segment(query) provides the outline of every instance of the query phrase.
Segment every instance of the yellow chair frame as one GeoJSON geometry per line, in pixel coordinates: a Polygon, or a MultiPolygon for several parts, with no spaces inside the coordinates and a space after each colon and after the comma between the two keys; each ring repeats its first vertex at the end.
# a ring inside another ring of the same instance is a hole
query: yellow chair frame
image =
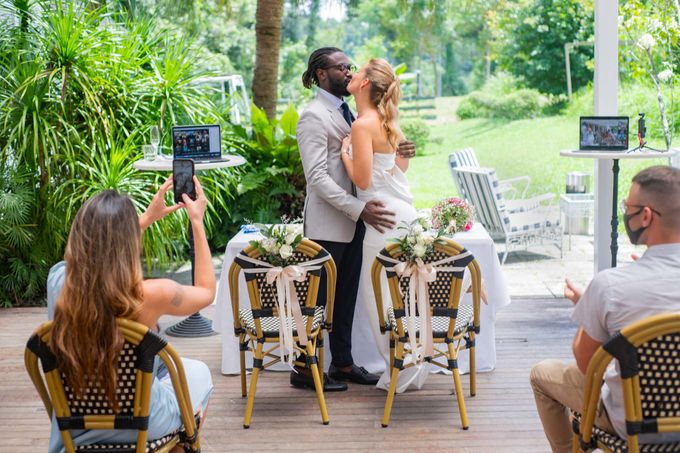
{"type": "MultiPolygon", "coordinates": [[[[246,430],[250,426],[257,383],[261,371],[281,361],[281,357],[274,352],[279,348],[279,338],[264,336],[260,318],[254,314],[255,331],[254,335],[241,325],[240,321],[239,276],[243,269],[235,260],[229,269],[229,282],[234,324],[234,331],[239,340],[240,358],[240,372],[242,397],[248,397],[243,425],[246,430]],[[245,354],[246,350],[253,353],[253,367],[250,384],[250,393],[247,392],[245,354]],[[269,349],[264,350],[265,343],[273,344],[269,349]]],[[[322,330],[331,331],[337,271],[333,260],[329,255],[329,260],[323,263],[327,279],[327,297],[323,324],[313,330],[313,312],[316,307],[320,276],[309,273],[309,285],[305,300],[307,345],[304,349],[297,344],[298,336],[294,337],[296,350],[307,357],[307,362],[296,361],[295,365],[302,366],[310,365],[323,424],[329,424],[329,418],[325,401],[322,382],[324,353],[322,330]]],[[[319,244],[304,238],[294,251],[311,258],[328,253],[319,244]]],[[[257,280],[253,279],[246,282],[250,301],[250,309],[256,312],[263,309],[257,280]]],[[[260,253],[252,246],[248,246],[241,253],[251,258],[259,259],[260,253]]],[[[272,316],[278,316],[278,310],[273,307],[272,316]]]]}
{"type": "MultiPolygon", "coordinates": [[[[175,349],[147,327],[134,321],[118,318],[116,322],[125,341],[136,346],[143,342],[153,344],[158,350],[155,355],[159,356],[166,366],[176,395],[186,436],[177,435],[155,452],[167,452],[180,443],[191,451],[200,452],[200,442],[182,362],[175,349]]],[[[25,366],[32,381],[43,402],[50,421],[54,410],[56,418],[73,416],[71,411],[59,369],[50,364],[50,357],[54,357],[49,350],[49,343],[53,322],[49,321],[40,326],[31,337],[25,350],[24,358],[25,366]],[[38,365],[39,357],[42,363],[43,374],[38,365]],[[47,362],[42,358],[47,354],[47,362]]],[[[149,416],[152,383],[154,379],[153,370],[143,370],[136,368],[136,377],[133,416],[141,418],[149,416]]],[[[82,429],[115,429],[117,415],[85,415],[73,417],[82,419],[82,429]]],[[[147,430],[138,429],[136,445],[136,452],[140,453],[145,451],[147,443],[147,430]]],[[[75,453],[75,446],[69,430],[64,428],[61,433],[66,452],[75,453]]]]}
{"type": "MultiPolygon", "coordinates": [[[[435,353],[431,361],[432,365],[451,370],[463,429],[467,430],[469,426],[461,382],[456,362],[459,350],[470,349],[470,396],[476,395],[476,367],[475,336],[480,330],[481,271],[477,262],[470,254],[470,260],[467,264],[472,280],[472,298],[473,316],[472,325],[455,335],[456,317],[451,317],[446,338],[434,338],[435,353]],[[436,348],[436,344],[447,344],[446,352],[436,348]],[[448,364],[442,364],[435,359],[446,357],[448,364]]],[[[382,427],[388,426],[396,389],[397,380],[400,369],[411,367],[416,364],[403,365],[403,360],[406,354],[407,337],[406,330],[401,318],[397,318],[397,330],[392,329],[384,313],[381,280],[384,265],[376,258],[372,267],[372,284],[374,292],[381,332],[390,331],[390,356],[391,380],[382,420],[382,427]]],[[[404,310],[404,302],[400,287],[399,277],[395,274],[387,276],[393,310],[404,310]]],[[[453,275],[449,295],[447,309],[457,314],[462,292],[462,279],[453,275]]],[[[435,250],[449,256],[453,256],[466,252],[465,248],[448,238],[441,238],[445,244],[434,244],[435,250]]],[[[393,258],[398,259],[402,254],[398,244],[390,244],[384,250],[393,258]]]]}
{"type": "MultiPolygon", "coordinates": [[[[617,354],[617,349],[624,345],[628,348],[628,352],[637,351],[638,347],[652,340],[668,334],[680,334],[680,314],[676,313],[655,315],[632,324],[623,329],[597,349],[591,360],[587,369],[585,380],[583,409],[579,432],[573,435],[573,452],[589,451],[595,447],[610,452],[606,445],[600,442],[593,442],[593,429],[599,403],[603,376],[610,362],[616,358],[613,354],[617,354]]],[[[625,421],[632,426],[639,426],[650,421],[655,422],[658,430],[649,432],[680,432],[680,417],[662,417],[643,420],[640,376],[637,367],[637,354],[633,354],[635,358],[634,372],[626,373],[622,370],[622,382],[624,401],[625,421]]],[[[640,449],[638,438],[638,433],[629,431],[627,437],[628,449],[629,453],[638,453],[640,449]]]]}

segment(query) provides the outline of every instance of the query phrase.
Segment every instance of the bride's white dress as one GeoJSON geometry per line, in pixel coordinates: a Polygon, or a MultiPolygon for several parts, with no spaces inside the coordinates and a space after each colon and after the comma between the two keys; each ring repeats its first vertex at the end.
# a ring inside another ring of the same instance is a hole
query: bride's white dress
{"type": "MultiPolygon", "coordinates": [[[[389,334],[380,333],[376,304],[371,281],[371,268],[378,253],[385,247],[387,239],[400,236],[404,232],[396,230],[403,221],[410,222],[419,216],[412,204],[413,200],[405,174],[395,164],[396,153],[374,153],[371,185],[365,190],[357,189],[357,197],[363,201],[377,200],[385,203],[385,208],[395,214],[396,228],[381,233],[367,223],[363,247],[363,258],[360,278],[359,295],[354,325],[357,325],[357,317],[364,316],[370,320],[370,333],[358,330],[352,342],[360,348],[368,348],[369,356],[357,362],[373,372],[384,371],[376,387],[388,390],[390,381],[389,356],[389,334]],[[376,357],[375,351],[371,354],[371,343],[377,345],[378,353],[382,358],[382,363],[376,363],[376,359],[370,361],[370,356],[376,357]]],[[[402,370],[399,374],[397,392],[402,392],[411,386],[419,388],[423,385],[431,368],[428,362],[402,370]]],[[[382,278],[384,314],[390,302],[386,278],[383,272],[382,278]]],[[[353,354],[357,360],[357,354],[353,354]]]]}

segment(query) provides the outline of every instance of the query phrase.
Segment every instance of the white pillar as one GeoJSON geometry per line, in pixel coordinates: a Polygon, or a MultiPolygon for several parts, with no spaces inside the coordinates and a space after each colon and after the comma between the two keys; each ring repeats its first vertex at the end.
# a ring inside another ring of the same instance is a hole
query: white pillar
{"type": "MultiPolygon", "coordinates": [[[[595,115],[606,116],[613,116],[617,115],[618,75],[618,0],[595,0],[595,41],[594,106],[595,115]]],[[[614,160],[595,160],[595,203],[594,260],[595,272],[612,267],[611,258],[611,225],[613,186],[612,166],[614,160]]]]}

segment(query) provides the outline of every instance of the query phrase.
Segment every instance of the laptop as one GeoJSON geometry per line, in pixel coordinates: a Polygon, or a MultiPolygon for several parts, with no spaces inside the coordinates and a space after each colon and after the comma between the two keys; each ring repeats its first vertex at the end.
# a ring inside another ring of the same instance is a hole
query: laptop
{"type": "Polygon", "coordinates": [[[629,117],[587,116],[589,117],[580,117],[579,138],[579,151],[623,151],[628,149],[629,127],[629,117]]]}
{"type": "Polygon", "coordinates": [[[173,158],[191,159],[196,163],[218,162],[229,159],[221,157],[221,131],[219,125],[190,125],[186,126],[174,126],[172,130],[173,158]]]}

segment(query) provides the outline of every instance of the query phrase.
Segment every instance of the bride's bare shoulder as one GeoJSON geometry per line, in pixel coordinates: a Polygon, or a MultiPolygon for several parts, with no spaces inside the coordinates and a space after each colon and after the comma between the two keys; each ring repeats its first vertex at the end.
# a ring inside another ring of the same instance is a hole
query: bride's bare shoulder
{"type": "Polygon", "coordinates": [[[352,124],[352,132],[373,132],[380,129],[380,125],[379,118],[367,115],[363,117],[357,118],[352,124]]]}

